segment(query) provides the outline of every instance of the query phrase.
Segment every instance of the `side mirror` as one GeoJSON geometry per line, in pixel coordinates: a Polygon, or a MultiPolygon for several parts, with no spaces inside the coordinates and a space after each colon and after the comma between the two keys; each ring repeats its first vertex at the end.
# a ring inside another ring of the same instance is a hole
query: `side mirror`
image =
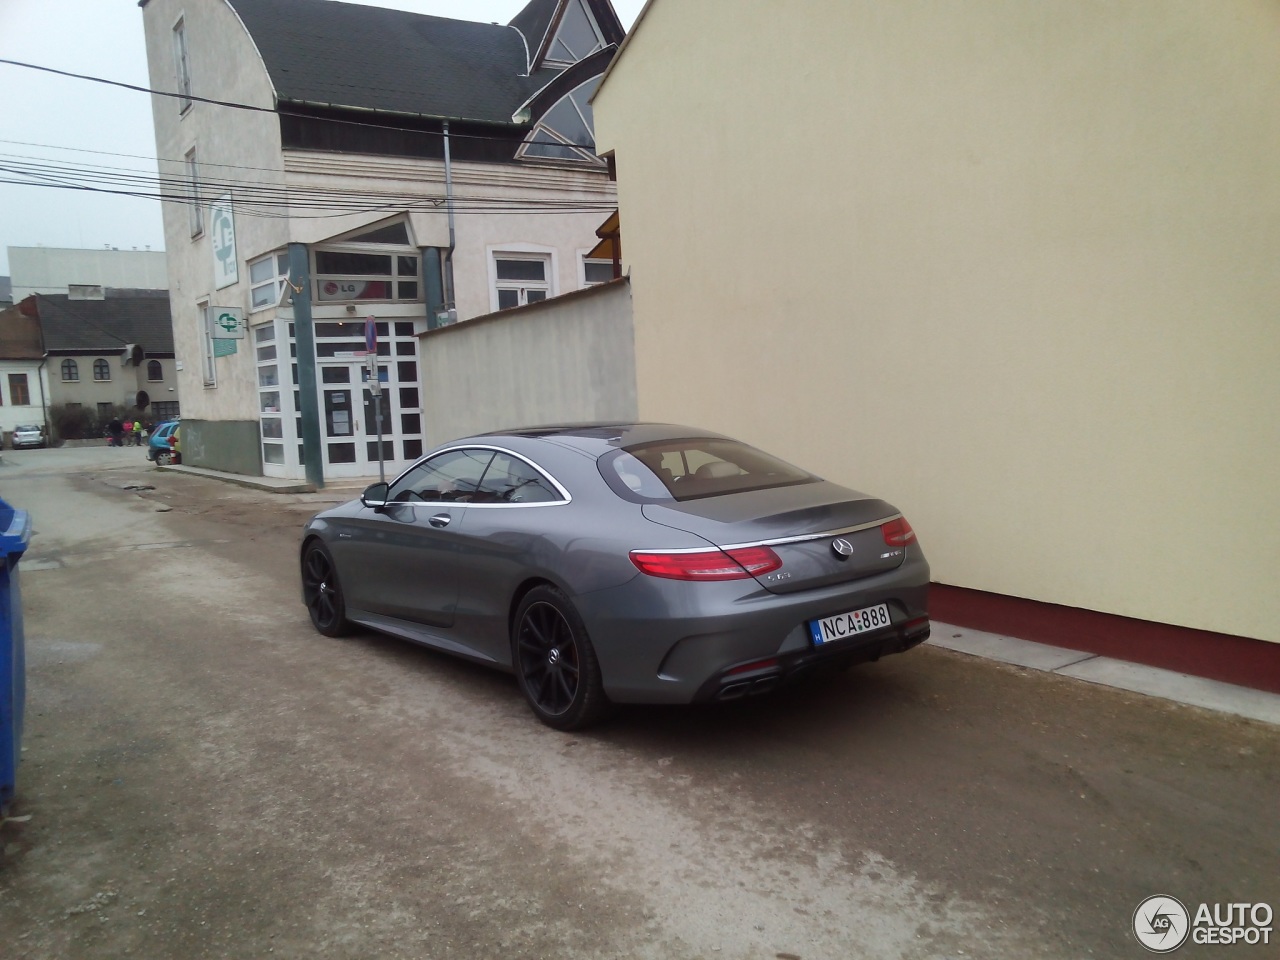
{"type": "Polygon", "coordinates": [[[363,505],[367,507],[378,509],[386,506],[389,486],[385,481],[371,485],[363,491],[360,498],[363,505]]]}

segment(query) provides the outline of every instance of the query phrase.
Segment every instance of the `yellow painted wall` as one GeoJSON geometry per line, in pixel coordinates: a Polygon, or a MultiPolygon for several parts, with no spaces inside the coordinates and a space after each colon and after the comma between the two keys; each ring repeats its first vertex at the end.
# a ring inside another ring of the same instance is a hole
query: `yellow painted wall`
{"type": "Polygon", "coordinates": [[[890,498],[915,524],[939,582],[1280,642],[1280,4],[1272,0],[986,0],[982,2],[654,0],[594,102],[599,148],[616,151],[624,256],[633,278],[639,414],[735,433],[832,479],[890,498]]]}

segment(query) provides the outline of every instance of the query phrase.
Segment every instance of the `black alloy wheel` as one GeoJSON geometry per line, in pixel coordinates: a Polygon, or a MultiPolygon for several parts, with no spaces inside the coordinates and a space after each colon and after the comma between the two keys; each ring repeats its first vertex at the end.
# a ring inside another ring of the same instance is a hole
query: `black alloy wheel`
{"type": "Polygon", "coordinates": [[[302,562],[302,574],[304,601],[314,626],[323,635],[333,637],[345,635],[350,628],[345,616],[345,603],[335,564],[327,548],[319,540],[313,540],[305,549],[302,562]]]}
{"type": "Polygon", "coordinates": [[[535,714],[543,723],[560,730],[580,729],[599,721],[607,711],[609,704],[604,692],[597,659],[580,616],[566,596],[556,588],[546,585],[534,588],[524,598],[517,612],[513,634],[513,663],[521,689],[535,714]]]}

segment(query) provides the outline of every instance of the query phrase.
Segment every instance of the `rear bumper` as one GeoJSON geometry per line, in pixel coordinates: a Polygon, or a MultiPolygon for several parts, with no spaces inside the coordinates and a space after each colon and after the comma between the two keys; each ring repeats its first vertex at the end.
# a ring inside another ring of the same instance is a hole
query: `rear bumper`
{"type": "Polygon", "coordinates": [[[616,702],[673,704],[722,699],[763,692],[785,681],[815,670],[833,669],[903,651],[925,640],[930,632],[927,616],[928,565],[917,546],[898,569],[854,582],[783,595],[768,593],[753,581],[690,583],[639,576],[621,587],[574,597],[599,659],[606,693],[616,702]],[[891,625],[834,643],[814,645],[807,624],[812,620],[879,604],[889,605],[891,625]]]}
{"type": "Polygon", "coordinates": [[[855,664],[877,660],[884,656],[903,652],[927,640],[930,634],[930,625],[926,616],[915,620],[854,638],[839,644],[781,656],[772,664],[766,663],[752,669],[736,671],[729,669],[707,679],[694,697],[695,702],[732,700],[768,692],[783,684],[822,672],[844,669],[855,664]]]}

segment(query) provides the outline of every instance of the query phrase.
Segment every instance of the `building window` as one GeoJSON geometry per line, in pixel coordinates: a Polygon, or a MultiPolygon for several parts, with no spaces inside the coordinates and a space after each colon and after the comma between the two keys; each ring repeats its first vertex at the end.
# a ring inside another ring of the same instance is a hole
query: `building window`
{"type": "Polygon", "coordinates": [[[187,183],[187,201],[189,208],[189,218],[190,234],[193,239],[203,234],[203,215],[199,183],[196,152],[193,147],[185,156],[187,183]]]}
{"type": "Polygon", "coordinates": [[[29,405],[30,401],[28,382],[28,375],[24,373],[12,373],[8,375],[10,403],[16,406],[29,405]]]}
{"type": "Polygon", "coordinates": [[[96,359],[93,365],[93,373],[95,381],[110,381],[111,377],[109,363],[104,359],[96,359]]]}
{"type": "Polygon", "coordinates": [[[277,252],[250,262],[250,293],[251,311],[279,304],[284,296],[289,268],[289,255],[284,252],[277,252]]]}
{"type": "Polygon", "coordinates": [[[61,377],[64,382],[78,382],[79,378],[78,365],[75,360],[67,359],[61,363],[61,377]]]}
{"type": "Polygon", "coordinates": [[[156,382],[164,379],[162,364],[157,360],[150,360],[147,365],[147,375],[148,381],[156,382]]]}
{"type": "Polygon", "coordinates": [[[192,106],[191,95],[191,82],[187,44],[184,20],[179,20],[173,29],[173,38],[175,65],[178,92],[181,96],[179,100],[181,114],[185,112],[192,106]]]}
{"type": "Polygon", "coordinates": [[[584,7],[581,0],[570,0],[562,16],[561,23],[555,39],[546,57],[546,62],[567,66],[587,57],[604,46],[604,41],[594,23],[584,7]]]}
{"type": "Polygon", "coordinates": [[[168,420],[177,419],[180,414],[180,406],[178,401],[159,401],[151,403],[150,410],[153,419],[157,422],[168,420]]]}
{"type": "Polygon", "coordinates": [[[197,303],[197,313],[201,327],[203,383],[206,388],[217,386],[212,319],[210,315],[209,303],[206,299],[197,303]]]}
{"type": "Polygon", "coordinates": [[[100,421],[105,422],[111,419],[115,414],[115,407],[113,403],[109,402],[97,402],[97,407],[98,417],[100,421]]]}
{"type": "Polygon", "coordinates": [[[520,158],[569,161],[602,165],[603,161],[595,153],[593,110],[589,102],[601,79],[596,77],[585,82],[565,95],[541,116],[517,153],[520,158]]]}
{"type": "Polygon", "coordinates": [[[582,264],[583,271],[582,275],[584,287],[605,283],[613,279],[613,263],[609,260],[590,260],[583,257],[582,264]]]}
{"type": "Polygon", "coordinates": [[[376,253],[329,249],[316,251],[313,258],[317,301],[386,300],[419,300],[419,259],[418,255],[376,253]]]}
{"type": "Polygon", "coordinates": [[[543,255],[498,253],[494,255],[496,308],[501,310],[544,300],[550,295],[549,269],[550,257],[543,255]]]}

